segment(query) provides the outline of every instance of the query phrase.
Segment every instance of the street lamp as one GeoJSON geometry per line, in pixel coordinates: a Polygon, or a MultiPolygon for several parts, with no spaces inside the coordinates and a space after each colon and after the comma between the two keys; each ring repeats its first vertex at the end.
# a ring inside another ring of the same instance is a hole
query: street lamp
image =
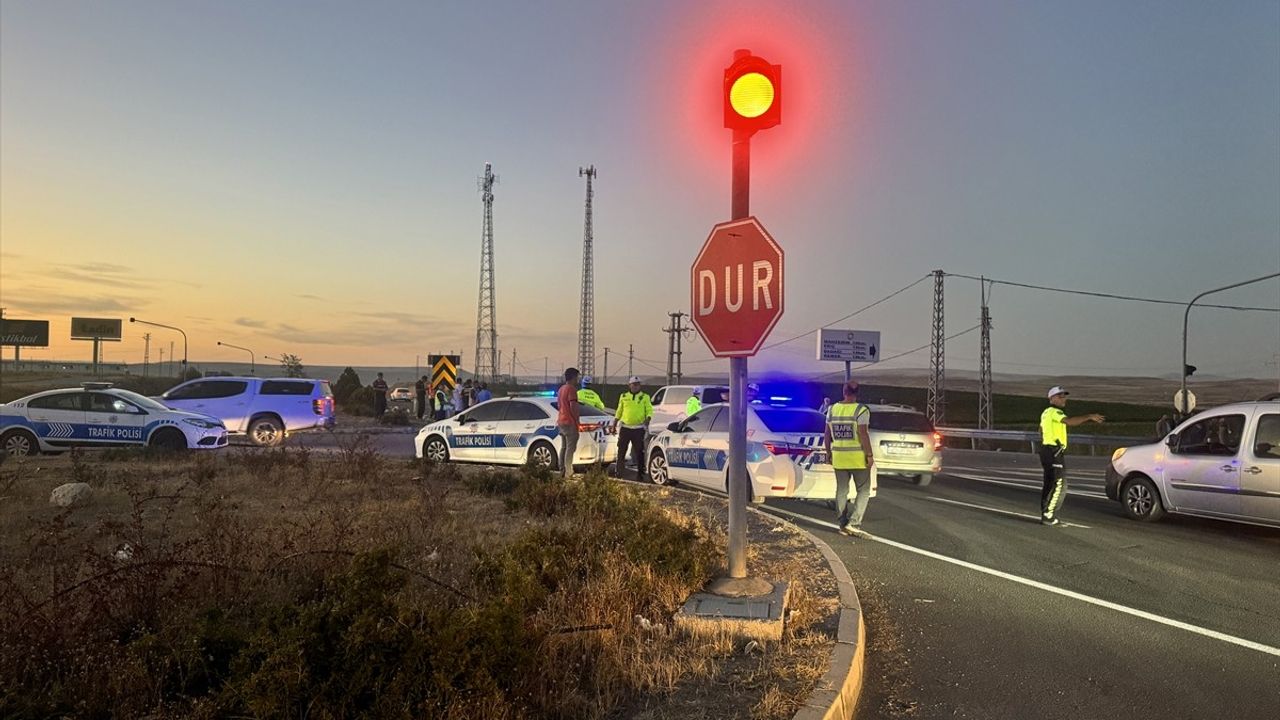
{"type": "Polygon", "coordinates": [[[1188,374],[1187,353],[1187,333],[1189,313],[1193,305],[1201,298],[1207,295],[1243,286],[1274,278],[1280,277],[1280,273],[1272,273],[1254,279],[1237,283],[1200,293],[1188,304],[1184,313],[1184,321],[1182,335],[1182,366],[1180,375],[1181,379],[1181,389],[1178,410],[1184,414],[1189,412],[1187,399],[1186,380],[1188,374]]]}
{"type": "Polygon", "coordinates": [[[177,327],[148,321],[140,320],[130,316],[129,323],[136,323],[173,330],[181,333],[184,339],[184,357],[182,361],[182,365],[184,369],[184,375],[188,362],[188,340],[185,331],[177,327]]]}
{"type": "Polygon", "coordinates": [[[250,375],[254,375],[256,367],[255,362],[255,355],[251,349],[219,341],[217,343],[218,346],[224,346],[249,352],[251,359],[251,368],[250,375]]]}

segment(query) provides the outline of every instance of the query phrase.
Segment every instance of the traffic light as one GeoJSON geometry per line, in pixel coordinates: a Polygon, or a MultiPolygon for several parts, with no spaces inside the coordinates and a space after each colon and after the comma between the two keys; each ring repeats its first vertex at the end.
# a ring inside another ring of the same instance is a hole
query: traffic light
{"type": "Polygon", "coordinates": [[[725,71],[723,98],[725,127],[750,133],[780,125],[782,104],[782,74],[780,65],[774,65],[755,55],[748,54],[735,60],[725,71]]]}
{"type": "Polygon", "coordinates": [[[1184,367],[1184,377],[1189,377],[1194,374],[1197,369],[1195,365],[1186,364],[1184,367]]]}

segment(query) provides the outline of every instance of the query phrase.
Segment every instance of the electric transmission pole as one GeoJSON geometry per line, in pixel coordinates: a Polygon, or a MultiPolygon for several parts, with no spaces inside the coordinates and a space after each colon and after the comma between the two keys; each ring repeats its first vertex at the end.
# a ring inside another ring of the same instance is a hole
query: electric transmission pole
{"type": "Polygon", "coordinates": [[[603,376],[602,384],[608,384],[608,365],[610,349],[606,346],[604,349],[603,376]]]}
{"type": "Polygon", "coordinates": [[[934,293],[930,372],[927,401],[927,414],[935,427],[943,423],[945,416],[945,343],[944,318],[944,283],[945,273],[941,270],[934,270],[934,293]]]}
{"type": "Polygon", "coordinates": [[[681,312],[669,313],[671,325],[663,330],[669,334],[669,345],[667,371],[667,384],[679,384],[682,379],[682,343],[683,333],[687,332],[687,328],[682,327],[682,319],[688,316],[681,312]]]}
{"type": "Polygon", "coordinates": [[[634,344],[629,344],[628,363],[628,378],[634,375],[634,370],[633,366],[634,362],[634,344]]]}
{"type": "Polygon", "coordinates": [[[991,366],[992,362],[990,338],[991,322],[988,304],[989,294],[987,282],[984,277],[980,279],[981,289],[981,307],[980,318],[981,330],[980,353],[980,370],[978,408],[978,428],[988,430],[993,429],[993,417],[992,374],[991,366]]]}
{"type": "Polygon", "coordinates": [[[493,186],[499,179],[493,174],[491,163],[485,163],[484,175],[478,179],[478,186],[481,192],[484,211],[483,220],[481,265],[476,338],[475,375],[478,380],[494,381],[499,371],[497,349],[493,233],[493,186]]]}
{"type": "Polygon", "coordinates": [[[143,337],[144,341],[144,354],[143,377],[145,378],[149,376],[149,353],[151,334],[146,332],[143,337]]]}
{"type": "Polygon", "coordinates": [[[593,269],[593,180],[597,173],[593,165],[585,168],[580,167],[578,176],[587,178],[586,190],[581,291],[580,323],[578,356],[579,368],[583,375],[594,375],[594,292],[593,269]]]}

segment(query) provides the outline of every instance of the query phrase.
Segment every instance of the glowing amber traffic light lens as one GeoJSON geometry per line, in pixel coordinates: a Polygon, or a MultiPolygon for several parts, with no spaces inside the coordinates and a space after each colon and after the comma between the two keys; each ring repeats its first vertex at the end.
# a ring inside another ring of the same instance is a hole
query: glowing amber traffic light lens
{"type": "Polygon", "coordinates": [[[756,118],[767,112],[773,104],[775,96],[774,86],[770,79],[761,73],[751,72],[742,75],[733,81],[730,91],[730,103],[735,112],[746,118],[756,118]]]}

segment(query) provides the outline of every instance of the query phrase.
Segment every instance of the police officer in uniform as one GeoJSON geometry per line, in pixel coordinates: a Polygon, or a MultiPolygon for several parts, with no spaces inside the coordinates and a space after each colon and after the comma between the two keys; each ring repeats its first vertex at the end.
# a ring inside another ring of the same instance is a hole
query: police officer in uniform
{"type": "Polygon", "coordinates": [[[645,445],[649,422],[653,415],[653,408],[650,396],[641,390],[641,382],[639,376],[630,376],[628,383],[628,389],[621,394],[615,415],[619,423],[618,449],[616,457],[615,477],[621,477],[629,448],[637,465],[637,479],[643,481],[647,476],[647,468],[644,458],[645,445]]]}
{"type": "Polygon", "coordinates": [[[1065,469],[1064,457],[1067,446],[1067,427],[1073,427],[1088,422],[1102,423],[1106,419],[1098,413],[1068,418],[1064,410],[1069,393],[1062,386],[1055,386],[1047,392],[1050,406],[1043,411],[1040,424],[1042,439],[1039,453],[1043,471],[1043,484],[1041,508],[1041,524],[1051,526],[1060,524],[1056,514],[1064,499],[1066,490],[1064,473],[1065,469]]]}
{"type": "Polygon", "coordinates": [[[601,410],[605,409],[605,405],[596,391],[589,387],[593,379],[592,376],[584,376],[581,380],[581,387],[577,393],[578,400],[583,405],[594,407],[601,410]]]}
{"type": "Polygon", "coordinates": [[[868,502],[870,490],[870,473],[874,460],[868,430],[871,413],[869,407],[858,402],[859,385],[851,380],[843,386],[843,399],[828,409],[824,443],[836,476],[837,485],[835,500],[839,514],[837,521],[841,533],[848,535],[863,535],[861,524],[868,502]],[[856,493],[851,509],[848,497],[851,479],[856,493]]]}

